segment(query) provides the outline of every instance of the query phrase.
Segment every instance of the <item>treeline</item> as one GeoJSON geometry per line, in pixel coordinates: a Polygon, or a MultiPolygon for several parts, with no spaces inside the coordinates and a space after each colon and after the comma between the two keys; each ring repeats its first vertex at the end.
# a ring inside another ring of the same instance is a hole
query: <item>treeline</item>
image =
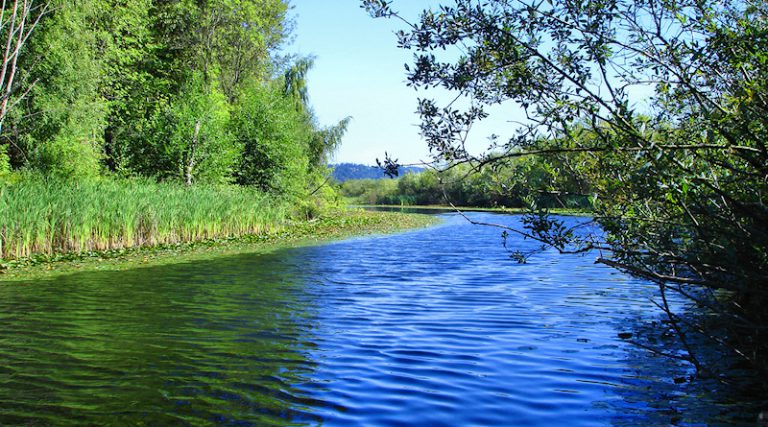
{"type": "Polygon", "coordinates": [[[474,167],[468,164],[459,164],[444,170],[429,169],[419,174],[407,173],[396,179],[376,180],[367,179],[345,181],[340,186],[342,194],[362,204],[407,205],[444,205],[451,203],[457,206],[512,208],[532,207],[549,208],[588,209],[591,205],[589,183],[576,174],[568,158],[555,156],[509,158],[492,166],[474,167]]]}
{"type": "MultiPolygon", "coordinates": [[[[339,143],[346,121],[327,128],[319,126],[307,103],[306,75],[313,61],[280,57],[277,53],[290,34],[289,3],[285,0],[213,0],[205,2],[186,0],[52,0],[29,10],[27,26],[39,21],[17,57],[18,71],[0,136],[0,173],[29,170],[62,178],[78,180],[107,175],[152,177],[159,181],[178,181],[187,185],[233,183],[251,186],[272,193],[301,197],[324,180],[326,156],[339,143]]],[[[15,1],[5,5],[4,24],[9,24],[15,1]]],[[[15,42],[14,35],[5,33],[3,43],[15,42]]]]}

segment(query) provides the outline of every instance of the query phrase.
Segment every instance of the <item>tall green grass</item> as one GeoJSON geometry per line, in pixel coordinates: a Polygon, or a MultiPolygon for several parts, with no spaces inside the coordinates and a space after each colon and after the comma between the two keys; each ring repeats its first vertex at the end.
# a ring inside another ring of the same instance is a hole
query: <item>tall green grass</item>
{"type": "Polygon", "coordinates": [[[72,252],[78,253],[186,242],[253,234],[263,234],[281,228],[289,212],[288,204],[252,189],[235,186],[186,186],[168,183],[157,183],[147,180],[101,180],[89,182],[74,182],[31,176],[13,184],[0,182],[0,259],[16,259],[41,254],[72,252]]]}

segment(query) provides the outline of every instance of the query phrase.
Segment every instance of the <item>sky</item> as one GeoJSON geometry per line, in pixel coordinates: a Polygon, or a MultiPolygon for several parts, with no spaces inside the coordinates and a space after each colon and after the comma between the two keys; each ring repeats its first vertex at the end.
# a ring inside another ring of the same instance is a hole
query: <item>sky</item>
{"type": "MultiPolygon", "coordinates": [[[[435,97],[435,93],[419,92],[406,86],[406,73],[403,64],[412,63],[413,53],[398,48],[395,32],[405,28],[405,24],[397,19],[373,19],[360,6],[360,0],[292,0],[293,9],[291,14],[296,24],[294,42],[285,49],[287,53],[315,57],[315,65],[307,77],[310,101],[322,126],[331,125],[350,115],[352,119],[341,146],[332,161],[336,163],[349,162],[372,165],[387,152],[403,164],[418,164],[429,159],[428,147],[420,136],[418,126],[420,119],[416,113],[418,97],[435,97]]],[[[489,136],[493,134],[509,137],[519,122],[526,121],[524,112],[514,103],[508,102],[499,106],[486,108],[489,118],[473,126],[468,145],[470,152],[476,154],[487,149],[489,136]]],[[[440,0],[398,0],[393,2],[393,8],[409,21],[416,21],[421,11],[427,8],[436,9],[440,0]]],[[[642,101],[632,107],[647,108],[644,104],[653,91],[652,87],[629,88],[631,98],[642,101]]],[[[448,99],[445,92],[437,92],[438,101],[448,99]]]]}
{"type": "MultiPolygon", "coordinates": [[[[290,53],[315,56],[314,69],[307,75],[310,101],[321,124],[327,126],[351,115],[352,120],[339,150],[333,159],[334,163],[349,162],[375,165],[375,158],[383,158],[385,151],[404,163],[414,163],[428,159],[428,149],[419,136],[418,128],[419,118],[416,113],[418,93],[405,85],[406,74],[403,65],[412,59],[412,53],[397,48],[395,31],[402,28],[402,23],[394,20],[372,18],[361,8],[359,0],[293,0],[292,14],[296,21],[295,40],[286,50],[290,53]]],[[[406,16],[417,17],[420,10],[438,2],[426,0],[396,1],[397,8],[406,16]]]]}

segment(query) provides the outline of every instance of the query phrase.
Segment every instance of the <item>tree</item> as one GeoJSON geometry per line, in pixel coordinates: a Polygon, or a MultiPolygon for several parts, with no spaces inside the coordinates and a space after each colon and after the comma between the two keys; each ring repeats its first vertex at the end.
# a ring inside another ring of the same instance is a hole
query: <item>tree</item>
{"type": "Polygon", "coordinates": [[[93,5],[95,17],[90,21],[97,38],[97,53],[101,61],[102,74],[99,92],[108,110],[107,125],[104,131],[104,163],[111,172],[129,173],[132,165],[131,155],[138,155],[146,137],[146,130],[152,119],[178,91],[178,82],[171,82],[167,74],[169,66],[158,55],[162,45],[154,29],[153,0],[99,0],[93,5]]]}
{"type": "Polygon", "coordinates": [[[254,79],[244,86],[235,112],[234,131],[244,148],[243,156],[238,173],[238,182],[245,185],[254,185],[266,190],[305,198],[313,195],[331,179],[327,166],[328,158],[339,145],[350,120],[346,118],[334,126],[320,127],[309,105],[306,77],[313,64],[312,58],[301,58],[284,71],[283,78],[265,85],[254,79]]]}
{"type": "Polygon", "coordinates": [[[35,36],[28,40],[27,50],[19,59],[19,65],[25,69],[24,79],[28,82],[27,96],[16,100],[17,108],[7,116],[6,140],[11,142],[11,160],[14,165],[32,167],[45,172],[67,177],[93,176],[99,173],[107,109],[104,100],[99,93],[102,71],[102,63],[96,52],[97,39],[95,31],[89,24],[94,16],[93,8],[95,0],[80,1],[56,0],[50,4],[54,7],[39,23],[35,36]]]}
{"type": "MultiPolygon", "coordinates": [[[[164,178],[175,177],[190,182],[197,178],[194,170],[216,181],[226,179],[221,173],[230,169],[230,180],[234,174],[231,165],[224,167],[242,148],[228,131],[215,132],[224,138],[217,146],[223,151],[217,156],[206,156],[207,162],[217,158],[220,163],[198,163],[199,150],[186,158],[193,163],[192,173],[180,174],[178,169],[179,153],[169,157],[165,150],[170,147],[180,147],[179,140],[194,141],[195,120],[187,131],[191,137],[179,139],[168,134],[162,123],[179,123],[179,115],[189,104],[191,90],[206,94],[211,104],[238,114],[241,98],[247,97],[242,88],[253,82],[258,85],[270,80],[276,66],[271,56],[287,36],[290,24],[286,17],[287,5],[283,0],[220,0],[204,2],[185,0],[127,2],[123,0],[105,0],[110,9],[98,25],[102,27],[105,64],[107,72],[103,90],[110,103],[111,116],[105,135],[107,163],[112,170],[127,174],[136,173],[164,178]],[[204,80],[205,88],[199,87],[199,79],[204,80]],[[220,171],[207,176],[214,169],[220,171]],[[198,78],[198,83],[189,81],[198,78]]],[[[205,133],[204,119],[200,131],[205,133]]]]}
{"type": "Polygon", "coordinates": [[[230,116],[230,108],[224,95],[218,90],[213,82],[206,80],[200,72],[193,74],[188,78],[181,91],[162,111],[156,119],[151,134],[151,139],[145,143],[147,148],[142,166],[146,173],[156,175],[160,178],[178,179],[188,185],[201,181],[217,183],[224,183],[230,181],[242,148],[237,144],[229,130],[230,116]]]}
{"type": "MultiPolygon", "coordinates": [[[[31,88],[29,84],[23,87],[20,95],[18,82],[19,70],[19,59],[28,40],[41,19],[48,10],[49,4],[45,1],[23,0],[7,1],[3,0],[0,10],[0,41],[3,48],[2,65],[0,69],[0,133],[10,108],[22,99],[31,88]],[[16,95],[16,100],[12,98],[16,95]]],[[[0,146],[0,172],[9,169],[9,159],[6,147],[0,146]]]]}
{"type": "MultiPolygon", "coordinates": [[[[717,339],[708,325],[684,326],[683,319],[669,311],[665,291],[674,290],[719,314],[732,329],[729,348],[768,374],[768,231],[763,224],[768,223],[768,95],[768,2],[623,0],[482,1],[457,0],[451,5],[428,11],[398,34],[399,47],[414,50],[414,64],[407,67],[409,84],[418,88],[439,87],[455,93],[465,102],[440,106],[435,100],[420,99],[421,131],[436,159],[478,167],[516,157],[565,157],[579,179],[589,183],[594,195],[594,220],[607,232],[606,237],[582,236],[548,216],[531,216],[524,234],[565,251],[607,250],[598,261],[658,283],[662,292],[662,306],[670,315],[670,324],[677,330],[702,328],[708,338],[717,339]],[[515,104],[528,120],[504,138],[493,136],[494,146],[486,153],[469,153],[466,142],[471,125],[487,117],[487,107],[502,103],[515,104]]],[[[401,18],[391,7],[391,0],[363,0],[362,4],[373,16],[401,18]]],[[[702,364],[690,350],[689,360],[703,370],[702,364]]],[[[690,345],[681,333],[683,346],[690,345]]]]}
{"type": "Polygon", "coordinates": [[[243,93],[236,107],[233,124],[233,131],[244,150],[237,172],[237,182],[243,185],[252,185],[267,191],[295,196],[301,195],[307,183],[307,176],[309,164],[308,143],[312,136],[312,126],[304,112],[296,109],[294,100],[286,96],[277,82],[264,85],[254,81],[243,93]]]}
{"type": "Polygon", "coordinates": [[[27,41],[42,17],[46,14],[49,5],[46,1],[36,2],[32,0],[17,0],[10,2],[4,0],[0,9],[0,30],[3,36],[2,43],[3,48],[2,67],[0,71],[0,130],[2,130],[2,124],[11,105],[11,98],[17,88],[16,78],[18,74],[18,60],[27,41]]]}
{"type": "Polygon", "coordinates": [[[183,74],[189,69],[201,72],[205,75],[216,75],[222,92],[232,101],[236,100],[241,85],[253,78],[262,80],[270,76],[272,64],[270,56],[284,43],[292,23],[287,19],[288,3],[284,0],[213,0],[204,2],[193,0],[171,0],[155,3],[152,16],[155,16],[154,28],[161,45],[159,55],[167,64],[169,74],[183,74]]]}
{"type": "Polygon", "coordinates": [[[319,128],[313,113],[309,105],[309,98],[307,84],[307,75],[314,64],[314,58],[299,58],[294,64],[285,71],[283,79],[284,83],[283,95],[292,101],[297,112],[305,116],[313,129],[308,148],[310,157],[309,162],[310,168],[320,169],[324,168],[333,152],[338,148],[350,122],[352,117],[346,117],[336,124],[325,128],[319,128]]]}

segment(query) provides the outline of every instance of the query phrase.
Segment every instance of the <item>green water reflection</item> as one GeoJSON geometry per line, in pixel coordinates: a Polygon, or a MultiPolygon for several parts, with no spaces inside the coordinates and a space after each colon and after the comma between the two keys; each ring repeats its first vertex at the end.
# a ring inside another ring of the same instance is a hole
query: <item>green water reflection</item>
{"type": "Polygon", "coordinates": [[[139,424],[146,422],[154,425],[216,423],[247,421],[258,424],[297,425],[312,417],[303,409],[318,404],[304,399],[292,386],[304,382],[313,369],[305,354],[311,345],[306,339],[312,315],[311,299],[302,297],[302,278],[277,255],[254,257],[239,257],[208,263],[183,264],[115,273],[92,273],[58,278],[54,281],[0,286],[0,417],[4,424],[139,424]]]}

